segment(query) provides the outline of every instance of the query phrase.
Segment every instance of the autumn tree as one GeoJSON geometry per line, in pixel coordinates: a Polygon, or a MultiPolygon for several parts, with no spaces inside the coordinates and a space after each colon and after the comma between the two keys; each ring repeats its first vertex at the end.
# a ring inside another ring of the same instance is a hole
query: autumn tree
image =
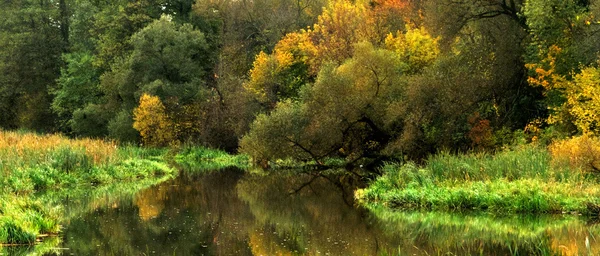
{"type": "Polygon", "coordinates": [[[545,103],[551,112],[547,122],[556,125],[566,132],[571,134],[579,132],[587,134],[597,134],[595,111],[594,105],[598,104],[595,95],[598,55],[600,51],[600,45],[595,39],[600,31],[596,18],[600,13],[598,3],[592,3],[585,1],[528,1],[524,12],[526,16],[532,39],[528,59],[529,63],[526,65],[530,71],[529,81],[531,85],[543,88],[546,99],[545,103]]]}
{"type": "MultiPolygon", "coordinates": [[[[282,101],[269,115],[260,115],[253,124],[249,133],[241,141],[241,150],[249,154],[258,160],[291,157],[306,160],[313,160],[320,164],[324,157],[337,155],[346,157],[350,162],[369,156],[375,157],[402,133],[401,124],[406,115],[395,112],[397,108],[402,106],[405,101],[406,89],[405,69],[409,64],[403,62],[402,55],[395,51],[378,48],[367,41],[353,45],[352,57],[339,66],[332,63],[325,65],[321,70],[314,84],[301,87],[298,101],[282,101]]],[[[436,40],[426,34],[424,30],[419,30],[431,45],[435,48],[436,40]]],[[[415,58],[426,58],[426,56],[415,56],[415,58]]]]}
{"type": "Polygon", "coordinates": [[[165,110],[165,107],[157,96],[152,96],[144,93],[140,98],[139,106],[133,110],[134,120],[133,127],[139,132],[145,145],[152,146],[166,146],[174,143],[175,137],[175,132],[173,123],[170,119],[165,110]]]}
{"type": "Polygon", "coordinates": [[[354,3],[344,0],[331,1],[316,20],[312,27],[288,34],[279,41],[271,54],[262,52],[257,55],[250,73],[249,81],[243,86],[270,110],[279,101],[297,96],[298,90],[304,83],[313,83],[323,64],[333,62],[339,65],[352,56],[353,46],[357,43],[365,41],[377,46],[382,46],[389,31],[404,30],[404,22],[400,28],[399,25],[389,21],[393,15],[382,15],[383,9],[388,14],[393,13],[399,16],[406,6],[403,2],[396,2],[380,1],[373,5],[358,2],[354,3]]]}

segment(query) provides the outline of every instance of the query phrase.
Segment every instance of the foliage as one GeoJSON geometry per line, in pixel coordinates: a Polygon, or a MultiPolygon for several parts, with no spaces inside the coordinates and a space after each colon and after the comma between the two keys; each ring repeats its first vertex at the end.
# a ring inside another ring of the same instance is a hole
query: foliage
{"type": "MultiPolygon", "coordinates": [[[[138,99],[143,93],[147,93],[158,96],[163,100],[173,98],[177,100],[179,104],[188,104],[197,98],[202,87],[202,78],[206,71],[206,42],[202,33],[196,30],[189,24],[180,26],[172,22],[170,17],[165,16],[154,22],[132,36],[133,52],[115,66],[110,73],[106,73],[102,76],[100,85],[107,95],[107,108],[120,111],[120,115],[109,121],[109,134],[125,140],[127,137],[117,136],[127,129],[132,130],[133,119],[129,118],[133,110],[138,104],[138,99]],[[122,129],[110,129],[111,125],[122,129]]],[[[165,141],[158,141],[159,145],[165,141]]]]}
{"type": "Polygon", "coordinates": [[[528,56],[528,62],[526,66],[530,71],[529,81],[531,85],[544,87],[546,102],[551,112],[548,122],[562,127],[573,132],[594,133],[596,119],[593,111],[596,100],[593,96],[595,85],[597,54],[600,50],[599,46],[594,42],[589,41],[593,34],[598,32],[599,27],[594,17],[598,14],[597,6],[592,5],[588,2],[572,1],[528,1],[525,7],[524,14],[528,17],[527,24],[531,28],[530,33],[532,40],[528,56]]]}
{"type": "Polygon", "coordinates": [[[544,88],[549,100],[553,100],[554,104],[549,106],[553,109],[553,114],[549,117],[548,122],[554,124],[567,125],[572,122],[582,134],[598,135],[598,118],[596,113],[599,100],[597,96],[599,76],[597,67],[591,66],[583,68],[577,73],[568,76],[557,71],[557,59],[563,50],[557,46],[553,45],[548,54],[541,64],[527,64],[528,67],[535,70],[535,76],[529,77],[530,83],[535,86],[539,86],[544,88]]]}
{"type": "Polygon", "coordinates": [[[58,75],[62,63],[60,56],[66,47],[66,40],[64,33],[66,14],[59,10],[65,6],[65,1],[56,2],[44,1],[14,1],[2,3],[0,26],[0,124],[1,128],[25,128],[35,130],[53,130],[54,117],[50,110],[51,96],[49,91],[58,75]]]}
{"type": "Polygon", "coordinates": [[[403,104],[406,85],[402,75],[410,69],[413,73],[421,70],[427,62],[431,65],[431,60],[423,62],[418,66],[412,67],[410,61],[406,56],[413,54],[412,62],[421,58],[419,54],[402,52],[417,48],[417,44],[427,45],[432,49],[436,48],[436,41],[423,30],[411,31],[412,35],[419,34],[419,40],[407,40],[390,38],[397,41],[394,51],[378,48],[366,41],[352,46],[352,58],[348,59],[341,65],[329,64],[322,68],[313,85],[307,85],[301,89],[297,101],[281,101],[269,115],[260,115],[253,124],[249,133],[241,141],[241,151],[250,154],[256,161],[292,157],[302,160],[314,160],[319,164],[324,157],[340,155],[351,161],[359,159],[370,152],[376,152],[385,147],[388,142],[402,132],[397,130],[397,123],[402,123],[405,113],[398,113],[397,109],[403,104]]]}
{"type": "MultiPolygon", "coordinates": [[[[52,104],[52,109],[59,117],[63,122],[61,125],[63,129],[68,130],[72,129],[71,125],[79,129],[82,126],[74,125],[74,116],[76,111],[80,111],[87,105],[98,103],[98,96],[101,93],[98,88],[99,80],[98,70],[93,66],[94,56],[88,52],[82,53],[78,53],[66,54],[63,57],[67,64],[66,68],[61,69],[61,77],[58,79],[56,87],[52,91],[54,98],[52,104]]],[[[90,134],[78,130],[77,134],[90,135],[94,134],[92,130],[90,134]]],[[[95,130],[99,127],[96,125],[95,130]]]]}
{"type": "Polygon", "coordinates": [[[144,93],[140,99],[140,104],[134,111],[134,120],[133,127],[140,132],[140,134],[145,144],[149,146],[165,146],[174,143],[175,135],[174,127],[170,119],[165,112],[165,108],[164,106],[158,97],[145,94],[144,93]]]}
{"type": "MultiPolygon", "coordinates": [[[[371,8],[363,3],[354,3],[344,0],[330,1],[311,28],[301,30],[287,34],[276,44],[272,54],[262,52],[257,55],[250,73],[250,80],[243,86],[260,101],[267,104],[270,109],[274,108],[278,101],[298,97],[298,92],[302,85],[313,82],[323,66],[330,62],[341,64],[352,56],[356,43],[369,42],[376,46],[382,46],[386,35],[392,29],[398,29],[390,19],[392,15],[402,13],[404,9],[403,5],[393,5],[384,1],[379,2],[376,8],[371,8]]],[[[426,53],[432,56],[436,55],[436,45],[430,43],[431,38],[425,30],[409,30],[407,44],[414,48],[409,50],[422,49],[421,53],[426,53]],[[425,48],[418,47],[419,42],[424,44],[425,48]]],[[[401,48],[403,34],[399,32],[400,37],[389,39],[397,41],[396,46],[401,48]]],[[[414,53],[405,48],[396,50],[406,52],[405,58],[414,53]]],[[[417,53],[412,61],[422,57],[417,53]]],[[[418,70],[424,67],[425,63],[420,67],[414,67],[418,70]]],[[[407,61],[408,65],[414,64],[407,61]]]]}
{"type": "Polygon", "coordinates": [[[569,109],[570,114],[574,117],[574,123],[583,134],[588,134],[600,135],[600,116],[597,114],[600,113],[600,70],[596,67],[588,67],[581,70],[581,72],[575,75],[575,77],[565,90],[567,100],[566,103],[569,109]]]}
{"type": "Polygon", "coordinates": [[[160,177],[171,177],[176,171],[164,163],[165,150],[156,151],[144,150],[137,148],[118,148],[116,142],[87,139],[70,140],[60,135],[40,135],[24,132],[14,132],[0,131],[0,199],[0,243],[34,243],[40,234],[56,233],[60,227],[58,222],[60,210],[44,203],[34,196],[34,193],[50,190],[58,191],[91,185],[98,186],[121,182],[143,181],[160,177]]]}
{"type": "Polygon", "coordinates": [[[455,156],[443,153],[431,157],[423,168],[411,163],[402,165],[388,164],[383,169],[384,175],[376,180],[366,190],[359,190],[356,194],[363,204],[374,205],[381,205],[392,208],[451,210],[470,210],[474,209],[502,213],[514,212],[525,213],[555,213],[575,211],[585,214],[597,214],[593,206],[598,204],[600,193],[594,185],[596,178],[585,176],[564,164],[551,164],[550,152],[540,147],[529,146],[499,153],[493,156],[483,153],[455,156]]]}
{"type": "Polygon", "coordinates": [[[434,38],[422,27],[420,28],[412,29],[410,28],[406,29],[406,33],[397,32],[397,37],[390,33],[385,39],[386,48],[395,52],[399,55],[398,57],[405,65],[403,72],[410,73],[417,73],[433,63],[437,59],[440,52],[437,42],[440,38],[434,38]]]}
{"type": "Polygon", "coordinates": [[[242,154],[238,155],[232,155],[220,150],[204,148],[202,147],[195,147],[187,146],[180,150],[174,158],[176,163],[186,171],[200,171],[215,170],[230,167],[235,167],[243,169],[247,169],[249,166],[249,161],[248,156],[242,154]]]}
{"type": "Polygon", "coordinates": [[[556,165],[562,165],[567,164],[576,170],[580,170],[584,173],[600,173],[600,139],[596,137],[591,137],[587,135],[575,137],[568,139],[556,141],[549,146],[549,150],[552,155],[553,163],[556,165]]]}
{"type": "Polygon", "coordinates": [[[262,52],[257,55],[250,73],[249,81],[244,85],[246,89],[257,97],[261,102],[273,104],[284,99],[293,98],[297,98],[300,87],[309,82],[310,80],[307,63],[308,59],[306,51],[303,48],[311,44],[308,37],[308,33],[290,33],[280,40],[275,47],[273,54],[268,55],[262,52]]]}
{"type": "MultiPolygon", "coordinates": [[[[108,137],[124,142],[131,143],[139,141],[140,136],[138,131],[133,128],[133,124],[134,122],[132,113],[127,110],[121,110],[113,117],[107,123],[108,137]]],[[[97,110],[101,109],[103,108],[99,108],[93,110],[97,110]]]]}

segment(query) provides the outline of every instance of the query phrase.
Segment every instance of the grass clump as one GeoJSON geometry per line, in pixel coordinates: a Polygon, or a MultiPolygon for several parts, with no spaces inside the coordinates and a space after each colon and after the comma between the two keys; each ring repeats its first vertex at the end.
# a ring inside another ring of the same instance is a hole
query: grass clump
{"type": "MultiPolygon", "coordinates": [[[[412,251],[417,255],[600,255],[600,246],[593,243],[585,245],[586,237],[593,239],[589,234],[596,234],[600,226],[590,224],[588,219],[570,215],[499,215],[475,212],[463,213],[448,213],[432,211],[393,211],[379,205],[368,208],[376,218],[374,222],[382,228],[382,232],[387,235],[397,237],[400,242],[398,246],[399,255],[413,255],[412,251]]],[[[395,252],[389,255],[397,255],[395,252]]]]}
{"type": "Polygon", "coordinates": [[[232,155],[224,151],[215,149],[210,149],[203,147],[189,146],[183,148],[175,157],[175,162],[185,170],[192,171],[203,171],[221,169],[229,167],[236,167],[244,169],[248,168],[250,165],[249,157],[243,154],[237,155],[232,155]]]}
{"type": "Polygon", "coordinates": [[[592,174],[580,172],[568,165],[561,165],[554,163],[549,151],[544,148],[533,145],[525,145],[512,150],[503,151],[494,155],[485,153],[475,153],[464,155],[453,155],[443,153],[430,157],[423,167],[410,163],[402,165],[391,163],[383,166],[384,175],[377,179],[368,188],[355,192],[360,203],[367,205],[381,205],[391,208],[441,210],[441,211],[474,210],[502,213],[551,213],[574,212],[591,215],[599,213],[594,208],[600,204],[600,187],[596,186],[597,178],[592,174]]]}
{"type": "Polygon", "coordinates": [[[58,218],[58,209],[44,206],[39,200],[35,200],[29,197],[22,197],[8,196],[0,199],[0,241],[5,244],[31,244],[35,242],[39,234],[54,234],[59,231],[58,218]]]}
{"type": "Polygon", "coordinates": [[[40,135],[32,133],[0,131],[0,244],[31,244],[35,242],[38,235],[58,232],[58,215],[49,210],[53,207],[36,199],[36,195],[50,190],[67,193],[79,187],[85,186],[89,189],[93,189],[113,183],[132,182],[174,175],[176,171],[167,165],[164,158],[168,150],[160,149],[145,149],[133,147],[118,147],[115,142],[110,141],[87,139],[69,139],[61,135],[40,135]]]}

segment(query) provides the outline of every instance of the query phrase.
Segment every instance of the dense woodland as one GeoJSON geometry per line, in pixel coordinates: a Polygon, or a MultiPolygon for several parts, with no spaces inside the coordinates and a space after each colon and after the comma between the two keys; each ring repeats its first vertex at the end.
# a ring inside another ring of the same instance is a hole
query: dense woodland
{"type": "Polygon", "coordinates": [[[143,0],[139,1],[61,0],[4,0],[0,5],[0,128],[62,133],[75,137],[108,138],[151,146],[194,144],[247,153],[257,161],[292,157],[321,163],[326,157],[341,157],[351,162],[364,158],[402,157],[419,159],[440,149],[456,151],[497,149],[516,142],[539,141],[581,134],[600,135],[600,2],[593,0],[373,0],[369,1],[325,0],[143,0]]]}

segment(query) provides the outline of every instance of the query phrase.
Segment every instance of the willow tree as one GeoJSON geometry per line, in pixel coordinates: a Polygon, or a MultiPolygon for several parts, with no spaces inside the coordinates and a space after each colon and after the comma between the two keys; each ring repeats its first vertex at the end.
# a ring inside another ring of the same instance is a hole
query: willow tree
{"type": "MultiPolygon", "coordinates": [[[[400,109],[405,109],[402,103],[406,101],[407,76],[412,72],[419,72],[403,57],[406,49],[414,49],[409,40],[407,48],[389,49],[379,48],[368,42],[364,42],[353,45],[352,56],[340,65],[333,63],[325,64],[321,69],[314,84],[305,86],[300,89],[299,97],[296,101],[288,100],[278,103],[272,113],[260,115],[253,124],[249,133],[241,141],[241,151],[249,154],[257,160],[284,158],[290,157],[303,160],[312,160],[320,164],[323,158],[331,156],[344,156],[351,162],[366,157],[377,157],[388,145],[402,135],[401,125],[407,114],[400,109]]],[[[435,55],[436,49],[436,40],[428,35],[422,30],[418,30],[413,33],[422,33],[435,55]]],[[[421,56],[423,60],[433,61],[427,56],[421,56]]]]}

